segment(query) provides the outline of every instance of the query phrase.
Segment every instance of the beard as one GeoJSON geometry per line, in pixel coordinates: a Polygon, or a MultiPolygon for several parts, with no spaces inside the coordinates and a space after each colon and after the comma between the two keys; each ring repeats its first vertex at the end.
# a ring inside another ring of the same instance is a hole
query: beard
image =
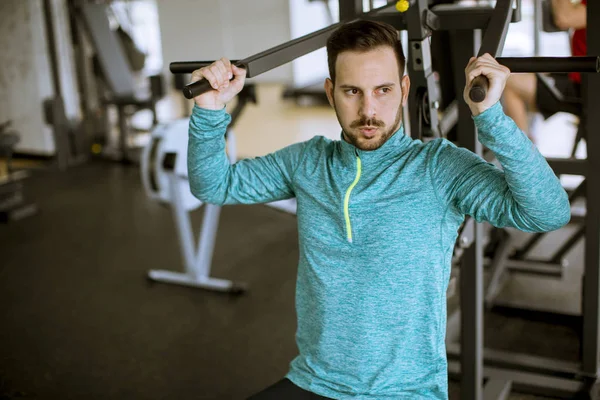
{"type": "Polygon", "coordinates": [[[403,113],[402,103],[401,103],[392,126],[386,128],[386,124],[382,121],[375,118],[369,118],[363,117],[350,123],[349,127],[347,128],[343,126],[337,109],[334,103],[334,109],[339,122],[343,129],[343,135],[345,140],[356,147],[361,150],[368,151],[375,150],[381,147],[399,128],[401,124],[403,113]],[[371,127],[378,128],[379,134],[372,138],[364,138],[358,129],[356,129],[362,127],[371,127]]]}

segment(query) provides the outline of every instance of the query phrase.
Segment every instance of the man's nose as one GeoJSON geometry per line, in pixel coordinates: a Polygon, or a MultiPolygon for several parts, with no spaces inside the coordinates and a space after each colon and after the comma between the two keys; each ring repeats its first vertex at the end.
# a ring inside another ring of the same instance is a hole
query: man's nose
{"type": "Polygon", "coordinates": [[[366,118],[371,118],[375,117],[376,113],[375,101],[374,100],[371,95],[364,95],[362,99],[360,111],[361,116],[368,117],[366,118]]]}

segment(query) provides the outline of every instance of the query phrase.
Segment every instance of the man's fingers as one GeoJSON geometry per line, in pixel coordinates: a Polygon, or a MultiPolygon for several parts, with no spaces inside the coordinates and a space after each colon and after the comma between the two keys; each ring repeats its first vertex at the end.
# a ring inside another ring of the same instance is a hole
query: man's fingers
{"type": "Polygon", "coordinates": [[[222,57],[221,60],[226,70],[228,79],[232,79],[233,77],[232,69],[232,65],[229,59],[225,57],[222,57]]]}
{"type": "Polygon", "coordinates": [[[203,72],[204,78],[210,83],[214,90],[219,88],[219,81],[217,77],[215,75],[212,69],[213,68],[207,67],[203,72]]]}
{"type": "Polygon", "coordinates": [[[233,82],[243,81],[245,78],[247,74],[247,73],[246,69],[232,65],[232,70],[234,78],[233,82]]]}
{"type": "Polygon", "coordinates": [[[470,83],[477,75],[484,75],[489,77],[493,77],[501,75],[506,75],[510,74],[510,69],[500,64],[488,53],[478,58],[471,58],[465,70],[465,76],[468,83],[470,83]]]}
{"type": "Polygon", "coordinates": [[[215,89],[218,89],[223,86],[224,82],[224,77],[223,79],[222,73],[218,67],[219,66],[213,65],[210,70],[214,75],[216,78],[217,88],[215,89]]]}
{"type": "Polygon", "coordinates": [[[230,72],[230,71],[222,60],[220,60],[215,63],[215,67],[218,73],[221,80],[221,86],[225,87],[229,86],[230,72]]]}

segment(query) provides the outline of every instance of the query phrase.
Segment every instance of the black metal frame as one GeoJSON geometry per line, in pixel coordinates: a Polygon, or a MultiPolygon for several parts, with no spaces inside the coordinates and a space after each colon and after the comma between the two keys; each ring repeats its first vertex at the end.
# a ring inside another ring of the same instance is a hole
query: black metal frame
{"type": "MultiPolygon", "coordinates": [[[[596,378],[598,373],[600,353],[599,343],[600,319],[600,206],[600,177],[598,173],[600,166],[600,138],[597,132],[600,125],[600,113],[591,110],[600,110],[600,74],[582,74],[582,80],[585,120],[587,136],[587,158],[585,162],[586,192],[586,224],[585,266],[583,288],[583,317],[582,372],[587,375],[596,378]]],[[[588,54],[600,54],[600,3],[591,0],[587,5],[587,48],[588,54]]]]}
{"type": "MultiPolygon", "coordinates": [[[[599,399],[598,388],[600,309],[600,209],[597,204],[600,200],[600,176],[592,171],[598,171],[600,141],[592,129],[600,124],[600,115],[590,112],[584,121],[588,134],[588,155],[586,160],[549,159],[549,163],[557,174],[571,173],[584,176],[587,181],[585,188],[587,209],[585,219],[585,275],[582,297],[583,310],[581,318],[582,332],[581,363],[574,364],[560,360],[513,353],[493,351],[482,346],[483,318],[482,308],[483,302],[483,240],[476,227],[472,246],[463,254],[461,274],[461,346],[451,343],[447,344],[450,374],[461,377],[461,397],[465,399],[500,398],[505,396],[509,387],[519,391],[548,396],[568,398],[583,394],[588,398],[599,399]],[[494,394],[482,390],[483,377],[487,377],[486,389],[493,382],[494,394]]],[[[588,54],[596,54],[600,49],[600,4],[588,4],[588,54]]],[[[600,110],[600,76],[596,74],[583,75],[584,103],[587,110],[600,110]]],[[[479,151],[474,127],[465,112],[459,115],[459,144],[475,152],[479,151]]],[[[490,24],[478,54],[486,52],[496,55],[493,51],[500,48],[496,39],[503,24],[490,24]]],[[[455,31],[454,58],[468,57],[469,31],[455,31]]],[[[465,79],[457,73],[456,79],[465,79]]],[[[562,315],[566,319],[571,316],[562,315]]]]}

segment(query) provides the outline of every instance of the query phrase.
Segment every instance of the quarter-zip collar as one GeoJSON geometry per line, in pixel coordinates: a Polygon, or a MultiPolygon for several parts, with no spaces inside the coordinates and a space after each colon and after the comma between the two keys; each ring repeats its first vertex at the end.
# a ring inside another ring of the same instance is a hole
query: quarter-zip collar
{"type": "Polygon", "coordinates": [[[360,150],[352,144],[346,142],[343,136],[343,130],[340,135],[340,149],[342,158],[345,164],[355,165],[356,161],[356,157],[359,156],[364,166],[374,162],[380,162],[396,156],[408,148],[413,141],[413,139],[406,135],[402,124],[399,129],[379,148],[371,151],[360,150]]]}

